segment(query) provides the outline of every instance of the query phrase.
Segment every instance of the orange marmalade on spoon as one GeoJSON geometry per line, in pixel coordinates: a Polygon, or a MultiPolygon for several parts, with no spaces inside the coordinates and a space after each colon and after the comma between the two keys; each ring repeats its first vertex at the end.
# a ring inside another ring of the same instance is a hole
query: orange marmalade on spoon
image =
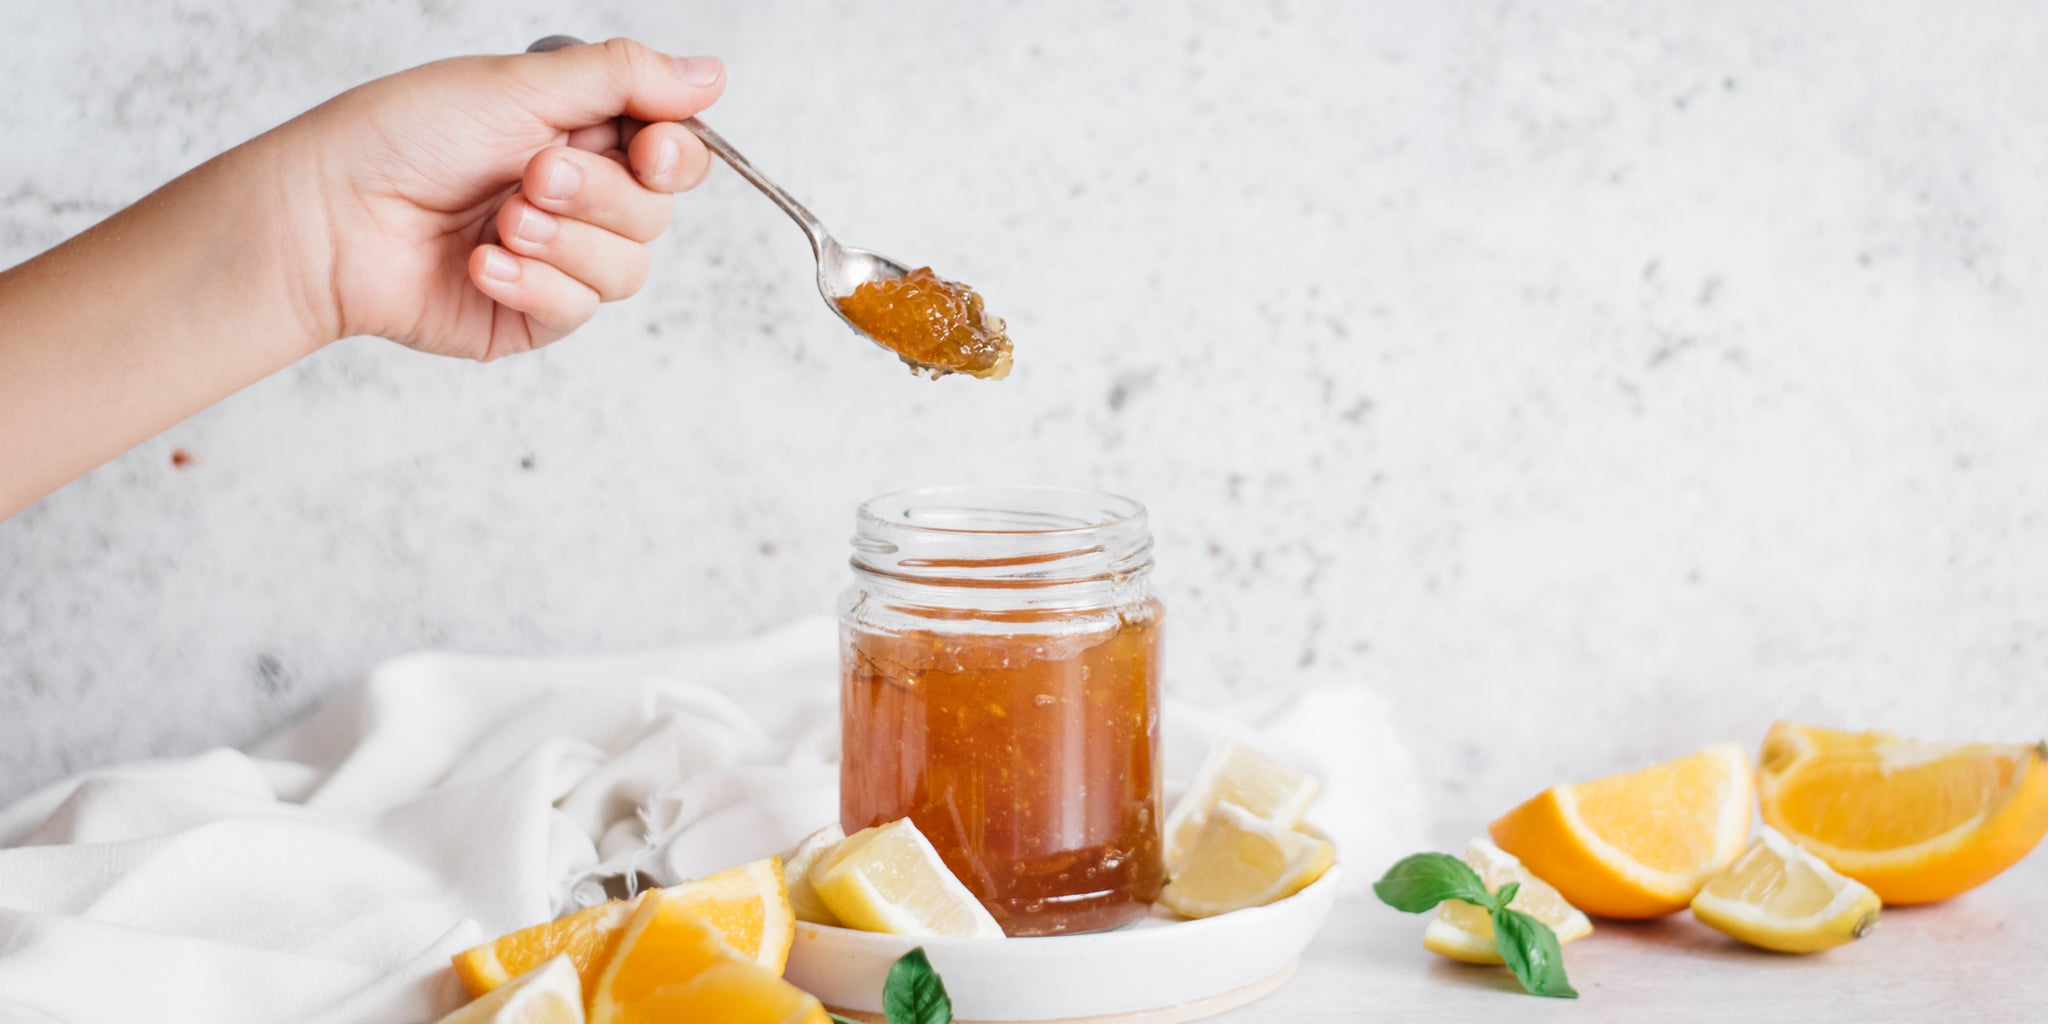
{"type": "Polygon", "coordinates": [[[929,370],[933,378],[956,372],[983,379],[1000,379],[1010,372],[1013,352],[1001,319],[986,314],[982,298],[970,286],[938,277],[927,267],[911,271],[902,278],[864,281],[853,293],[835,300],[843,315],[861,331],[896,354],[916,373],[929,370]]]}

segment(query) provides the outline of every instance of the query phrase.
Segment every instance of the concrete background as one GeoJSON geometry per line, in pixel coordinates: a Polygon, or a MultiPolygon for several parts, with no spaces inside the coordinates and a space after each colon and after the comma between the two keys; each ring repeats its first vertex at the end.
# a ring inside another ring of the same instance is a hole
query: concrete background
{"type": "Polygon", "coordinates": [[[1173,688],[1195,697],[1276,693],[1327,681],[1374,688],[1410,738],[1449,829],[1462,833],[1539,787],[1733,739],[1752,745],[1773,716],[1958,737],[2029,739],[2048,731],[2048,39],[2048,9],[2028,4],[1159,4],[469,3],[10,4],[0,8],[7,143],[0,147],[0,263],[22,260],[130,202],[164,179],[356,82],[449,54],[513,50],[546,33],[619,34],[728,60],[731,87],[708,118],[850,240],[976,283],[1014,329],[1018,371],[1003,383],[918,380],[844,330],[817,300],[800,234],[729,172],[684,199],[647,291],[546,353],[479,368],[356,338],[261,383],[0,525],[0,799],[91,764],[254,740],[381,659],[423,647],[530,654],[618,651],[749,633],[832,606],[857,500],[887,489],[943,481],[1049,482],[1109,488],[1143,499],[1156,518],[1173,688]]]}

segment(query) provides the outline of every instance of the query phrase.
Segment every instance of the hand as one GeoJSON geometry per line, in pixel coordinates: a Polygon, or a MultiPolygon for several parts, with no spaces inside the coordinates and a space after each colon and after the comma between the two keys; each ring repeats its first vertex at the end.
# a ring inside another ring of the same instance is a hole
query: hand
{"type": "Polygon", "coordinates": [[[598,303],[631,295],[647,277],[646,242],[665,228],[674,193],[697,184],[709,168],[709,153],[675,121],[709,106],[723,89],[723,65],[709,58],[671,58],[624,39],[539,54],[450,60],[374,81],[195,168],[80,235],[0,275],[0,519],[171,424],[345,335],[378,334],[428,352],[486,360],[548,344],[589,319],[598,303]]]}
{"type": "Polygon", "coordinates": [[[626,39],[543,53],[447,60],[402,72],[350,91],[272,133],[287,147],[282,160],[299,171],[315,193],[294,204],[316,214],[318,222],[305,226],[304,293],[334,337],[373,333],[426,352],[483,360],[540,347],[571,332],[591,317],[599,304],[636,293],[648,274],[647,243],[668,226],[675,193],[695,186],[708,172],[710,155],[696,137],[674,122],[709,107],[724,88],[723,64],[710,57],[673,58],[626,39]]]}

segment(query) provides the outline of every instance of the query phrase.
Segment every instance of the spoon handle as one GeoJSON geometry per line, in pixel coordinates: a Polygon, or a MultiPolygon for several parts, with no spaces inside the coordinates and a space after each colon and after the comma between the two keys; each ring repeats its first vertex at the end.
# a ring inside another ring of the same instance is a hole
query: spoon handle
{"type": "Polygon", "coordinates": [[[699,138],[712,151],[771,200],[802,228],[808,237],[815,257],[822,259],[831,238],[821,222],[798,201],[756,168],[716,131],[695,116],[682,119],[680,124],[699,138]]]}
{"type": "MultiPolygon", "coordinates": [[[[680,124],[699,138],[705,145],[791,217],[807,235],[816,257],[821,259],[831,239],[821,222],[793,197],[756,168],[726,140],[709,126],[694,116],[682,120],[680,124]]],[[[527,48],[527,52],[546,52],[582,44],[582,40],[566,35],[550,35],[534,42],[527,48]]]]}

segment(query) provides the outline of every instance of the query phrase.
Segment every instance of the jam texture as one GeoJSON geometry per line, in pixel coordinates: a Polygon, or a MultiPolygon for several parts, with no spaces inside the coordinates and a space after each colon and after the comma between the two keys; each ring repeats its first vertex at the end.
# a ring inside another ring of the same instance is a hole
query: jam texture
{"type": "Polygon", "coordinates": [[[1028,627],[1012,635],[945,631],[943,622],[926,629],[890,633],[850,625],[843,634],[841,825],[849,832],[908,815],[933,844],[943,860],[1011,935],[1041,935],[1111,928],[1143,916],[1163,885],[1158,734],[1159,604],[1152,601],[1079,631],[1043,633],[1028,627]]]}
{"type": "Polygon", "coordinates": [[[852,294],[835,300],[845,317],[867,335],[899,355],[914,373],[927,371],[935,378],[952,372],[979,378],[999,379],[1008,375],[1012,364],[1012,348],[1001,319],[988,315],[981,297],[970,286],[938,277],[928,267],[913,270],[902,278],[864,282],[852,294]]]}

